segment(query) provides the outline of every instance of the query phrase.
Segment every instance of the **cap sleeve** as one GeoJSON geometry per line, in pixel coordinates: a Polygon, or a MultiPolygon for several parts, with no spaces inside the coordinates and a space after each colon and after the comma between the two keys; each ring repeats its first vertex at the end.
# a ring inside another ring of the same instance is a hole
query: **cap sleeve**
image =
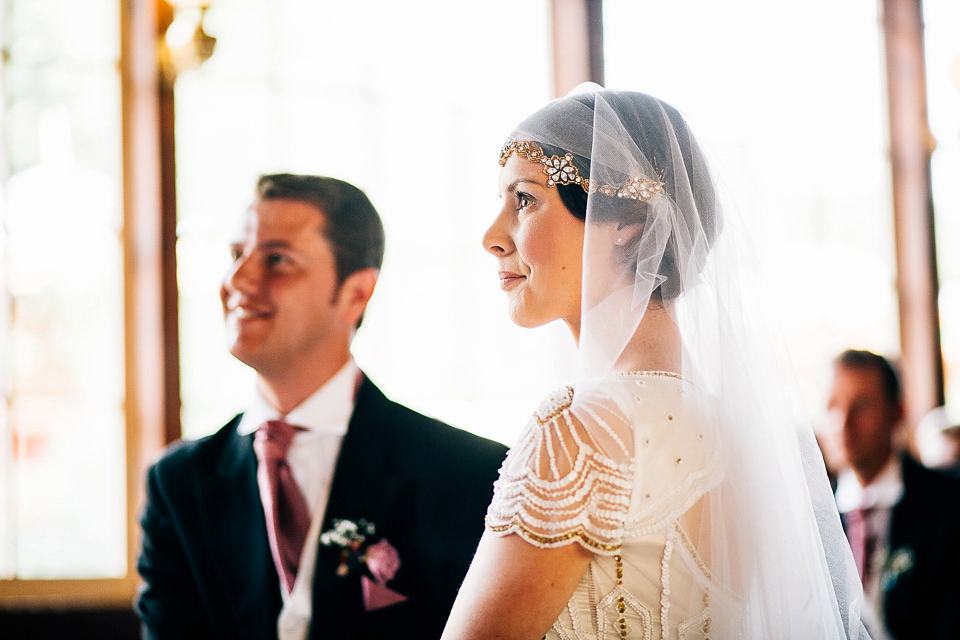
{"type": "Polygon", "coordinates": [[[611,554],[619,549],[624,533],[633,484],[633,434],[628,421],[616,403],[609,397],[595,391],[576,395],[573,387],[566,386],[556,391],[546,398],[528,422],[518,442],[509,452],[494,487],[494,496],[486,517],[487,529],[498,534],[515,533],[534,545],[545,549],[577,542],[595,553],[611,554]]]}

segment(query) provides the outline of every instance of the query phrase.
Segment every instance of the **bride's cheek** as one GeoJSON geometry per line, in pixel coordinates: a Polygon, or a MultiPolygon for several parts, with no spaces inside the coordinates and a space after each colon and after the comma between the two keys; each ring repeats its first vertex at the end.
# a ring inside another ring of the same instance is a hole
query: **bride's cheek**
{"type": "Polygon", "coordinates": [[[556,238],[555,230],[542,223],[537,224],[533,223],[524,227],[518,235],[517,247],[521,249],[520,253],[527,265],[532,266],[549,260],[557,255],[556,238]]]}

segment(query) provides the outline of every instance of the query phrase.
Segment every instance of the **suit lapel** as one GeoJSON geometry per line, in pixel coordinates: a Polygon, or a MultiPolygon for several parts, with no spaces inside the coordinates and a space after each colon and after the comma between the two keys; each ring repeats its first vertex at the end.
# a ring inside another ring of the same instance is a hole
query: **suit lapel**
{"type": "Polygon", "coordinates": [[[282,603],[277,575],[269,549],[265,520],[256,478],[257,463],[252,448],[252,435],[240,436],[236,433],[236,419],[226,429],[224,444],[215,465],[211,465],[210,475],[197,482],[196,488],[203,531],[207,532],[207,552],[237,626],[245,637],[268,637],[276,634],[276,622],[282,603]]]}
{"type": "MultiPolygon", "coordinates": [[[[364,379],[358,391],[355,407],[339,455],[324,520],[323,530],[329,529],[335,519],[364,519],[379,527],[386,522],[395,503],[399,484],[388,434],[391,404],[369,380],[364,379]]],[[[313,623],[315,629],[321,629],[330,637],[336,637],[335,631],[341,624],[346,632],[362,615],[362,598],[359,576],[355,572],[346,578],[335,575],[340,562],[340,549],[320,546],[317,555],[313,589],[313,623]]]]}

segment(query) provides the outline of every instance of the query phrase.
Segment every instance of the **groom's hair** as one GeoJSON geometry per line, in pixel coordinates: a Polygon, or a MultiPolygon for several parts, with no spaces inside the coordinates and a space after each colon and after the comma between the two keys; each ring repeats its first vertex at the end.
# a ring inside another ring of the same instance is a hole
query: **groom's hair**
{"type": "Polygon", "coordinates": [[[874,370],[879,374],[884,395],[892,404],[899,404],[901,400],[901,386],[898,374],[892,362],[881,355],[865,350],[848,349],[842,352],[834,361],[835,366],[849,369],[874,370]]]}
{"type": "Polygon", "coordinates": [[[383,261],[385,239],[382,222],[374,206],[363,191],[349,183],[330,177],[282,173],[261,176],[257,182],[256,197],[260,200],[289,199],[312,205],[321,211],[324,217],[322,232],[331,245],[335,258],[338,285],[355,272],[368,268],[380,269],[383,261]]]}

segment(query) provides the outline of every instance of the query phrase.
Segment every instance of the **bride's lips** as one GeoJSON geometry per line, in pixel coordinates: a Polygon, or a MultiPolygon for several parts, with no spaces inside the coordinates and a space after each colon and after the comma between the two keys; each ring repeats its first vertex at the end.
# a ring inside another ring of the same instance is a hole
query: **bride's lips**
{"type": "Polygon", "coordinates": [[[525,276],[516,273],[505,271],[500,271],[498,274],[500,281],[501,288],[505,290],[509,288],[521,280],[525,279],[525,276]]]}

